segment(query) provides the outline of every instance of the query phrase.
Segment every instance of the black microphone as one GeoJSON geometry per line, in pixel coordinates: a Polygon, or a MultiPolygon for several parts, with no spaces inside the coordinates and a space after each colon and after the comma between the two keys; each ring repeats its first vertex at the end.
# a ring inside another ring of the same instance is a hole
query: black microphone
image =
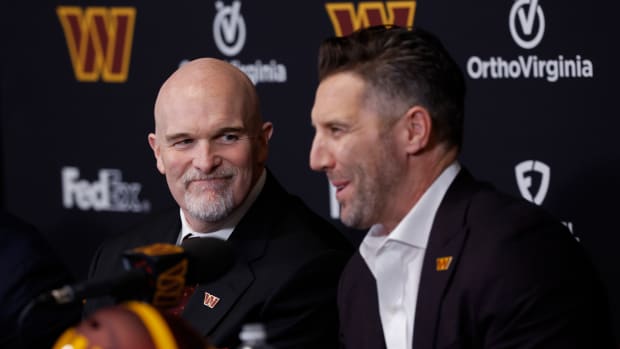
{"type": "Polygon", "coordinates": [[[93,279],[55,289],[40,295],[35,302],[44,303],[66,304],[84,299],[105,296],[111,296],[121,300],[136,299],[148,302],[157,307],[169,307],[178,304],[185,286],[212,281],[218,278],[234,264],[234,251],[228,242],[222,239],[205,237],[185,240],[182,246],[159,243],[136,248],[126,251],[123,255],[123,261],[126,271],[114,276],[100,279],[93,279]]]}
{"type": "Polygon", "coordinates": [[[184,240],[181,245],[187,254],[189,263],[187,275],[187,284],[193,284],[210,282],[217,279],[226,272],[231,269],[235,261],[235,253],[232,246],[228,241],[217,238],[205,237],[201,238],[192,238],[184,240]]]}

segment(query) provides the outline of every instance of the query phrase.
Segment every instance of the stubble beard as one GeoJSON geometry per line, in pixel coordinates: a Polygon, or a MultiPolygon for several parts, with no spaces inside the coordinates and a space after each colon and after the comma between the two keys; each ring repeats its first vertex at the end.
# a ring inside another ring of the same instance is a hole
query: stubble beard
{"type": "Polygon", "coordinates": [[[375,214],[379,205],[378,199],[380,199],[379,195],[376,194],[377,187],[368,182],[371,181],[361,168],[357,168],[355,172],[358,180],[355,196],[353,197],[347,202],[340,203],[340,219],[344,225],[358,229],[367,229],[373,224],[372,220],[373,214],[375,214]]]}
{"type": "Polygon", "coordinates": [[[387,142],[380,147],[375,163],[368,163],[368,166],[359,165],[353,169],[354,176],[357,180],[357,189],[352,198],[346,203],[340,203],[340,220],[346,226],[358,229],[368,229],[374,224],[380,223],[382,212],[387,206],[392,192],[401,174],[402,169],[399,168],[393,151],[391,151],[391,142],[387,142]]]}

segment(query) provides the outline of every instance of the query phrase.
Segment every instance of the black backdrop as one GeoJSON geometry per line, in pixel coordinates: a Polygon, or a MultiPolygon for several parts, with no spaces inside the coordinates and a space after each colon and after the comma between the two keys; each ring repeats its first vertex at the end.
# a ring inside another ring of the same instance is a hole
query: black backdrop
{"type": "MultiPolygon", "coordinates": [[[[323,175],[309,171],[308,156],[313,134],[309,117],[316,85],[316,57],[318,44],[326,36],[345,33],[358,26],[393,21],[425,27],[441,37],[467,76],[468,91],[464,146],[461,159],[475,175],[514,195],[521,195],[541,205],[565,222],[591,255],[607,285],[615,318],[620,318],[620,273],[618,269],[618,210],[620,153],[616,143],[619,126],[617,100],[620,54],[616,27],[619,3],[538,0],[470,1],[439,0],[326,2],[322,1],[199,1],[151,2],[74,0],[63,2],[3,2],[1,12],[0,101],[2,149],[2,200],[10,210],[42,230],[79,279],[85,277],[90,256],[104,238],[117,234],[173,203],[148,146],[146,136],[152,129],[152,108],[159,85],[184,60],[208,55],[232,61],[254,78],[262,101],[264,116],[276,124],[271,146],[269,166],[288,189],[302,197],[315,211],[330,218],[329,186],[323,175]]],[[[359,241],[362,233],[345,229],[333,220],[353,241],[359,241]]],[[[615,333],[620,337],[620,322],[616,320],[615,333]]]]}

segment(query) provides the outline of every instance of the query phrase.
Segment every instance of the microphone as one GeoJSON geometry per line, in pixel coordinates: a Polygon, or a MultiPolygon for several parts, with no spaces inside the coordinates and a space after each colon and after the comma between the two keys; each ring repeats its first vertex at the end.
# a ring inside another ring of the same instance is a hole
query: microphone
{"type": "Polygon", "coordinates": [[[126,271],[114,276],[100,279],[93,279],[55,289],[41,295],[36,299],[36,303],[50,303],[63,304],[79,301],[83,299],[104,296],[112,296],[120,300],[137,299],[150,303],[155,306],[164,308],[176,305],[181,299],[185,285],[192,285],[212,281],[218,278],[234,264],[234,251],[228,242],[222,239],[205,237],[185,240],[182,246],[160,243],[134,248],[123,253],[123,261],[126,271]]]}

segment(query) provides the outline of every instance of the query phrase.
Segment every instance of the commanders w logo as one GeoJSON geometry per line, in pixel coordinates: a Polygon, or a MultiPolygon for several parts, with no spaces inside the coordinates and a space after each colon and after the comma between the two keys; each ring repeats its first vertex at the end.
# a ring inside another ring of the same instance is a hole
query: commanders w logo
{"type": "Polygon", "coordinates": [[[384,3],[379,1],[375,2],[360,2],[356,13],[354,4],[350,2],[328,3],[325,6],[335,31],[336,36],[342,36],[347,35],[360,28],[377,25],[386,25],[391,24],[403,27],[412,27],[414,18],[416,3],[415,1],[388,1],[384,3]]]}
{"type": "Polygon", "coordinates": [[[83,11],[81,7],[67,6],[59,6],[56,11],[61,23],[65,36],[74,72],[78,81],[91,82],[98,81],[100,77],[104,82],[122,82],[127,81],[136,13],[136,9],[132,7],[88,7],[83,11]]]}

